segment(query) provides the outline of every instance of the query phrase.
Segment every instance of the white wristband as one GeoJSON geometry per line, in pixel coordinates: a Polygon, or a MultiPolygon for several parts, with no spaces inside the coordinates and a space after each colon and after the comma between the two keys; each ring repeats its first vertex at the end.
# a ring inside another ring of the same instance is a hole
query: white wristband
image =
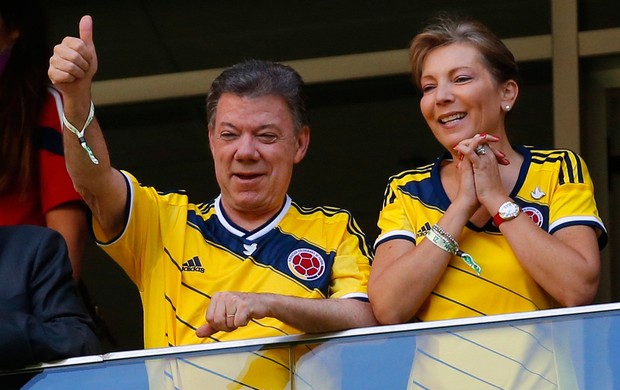
{"type": "Polygon", "coordinates": [[[471,268],[479,275],[483,269],[475,262],[472,256],[460,250],[458,244],[454,238],[437,225],[433,225],[431,230],[427,231],[426,238],[436,246],[445,251],[459,257],[471,268]]]}
{"type": "Polygon", "coordinates": [[[63,111],[62,120],[65,127],[76,135],[82,147],[87,153],[89,157],[93,164],[98,165],[99,163],[98,159],[94,155],[90,147],[88,146],[84,136],[86,128],[90,125],[94,117],[94,105],[91,100],[88,116],[82,130],[79,130],[72,124],[67,120],[63,111]]]}

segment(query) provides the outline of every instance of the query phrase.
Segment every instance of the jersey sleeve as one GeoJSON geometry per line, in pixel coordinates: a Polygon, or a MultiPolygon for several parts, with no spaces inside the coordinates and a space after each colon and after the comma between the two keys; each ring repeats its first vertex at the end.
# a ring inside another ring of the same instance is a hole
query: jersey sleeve
{"type": "Polygon", "coordinates": [[[370,264],[372,257],[371,251],[367,244],[364,234],[350,214],[346,213],[347,217],[347,224],[346,229],[342,235],[340,243],[337,247],[337,251],[332,270],[332,274],[330,286],[330,298],[350,298],[368,301],[367,288],[368,280],[370,272],[370,264]]]}
{"type": "Polygon", "coordinates": [[[62,140],[62,127],[61,123],[62,109],[62,102],[59,93],[53,89],[49,89],[39,121],[37,137],[39,182],[41,209],[43,214],[58,206],[68,202],[83,201],[75,189],[66,169],[62,140]]]}
{"type": "Polygon", "coordinates": [[[558,180],[558,186],[554,194],[553,199],[550,205],[550,218],[549,231],[551,234],[565,227],[577,225],[585,225],[593,227],[596,231],[601,249],[604,247],[607,241],[607,234],[606,229],[599,215],[594,194],[594,187],[587,166],[580,156],[571,152],[567,156],[563,161],[558,180]]]}
{"type": "Polygon", "coordinates": [[[165,221],[167,205],[166,198],[160,195],[153,187],[143,186],[130,173],[123,171],[128,188],[127,204],[125,210],[125,221],[124,228],[119,236],[106,242],[98,240],[97,237],[104,237],[103,232],[95,219],[92,223],[94,234],[98,245],[120,265],[130,278],[142,292],[142,279],[143,271],[149,266],[148,261],[158,259],[163,249],[162,232],[162,226],[167,225],[165,221]]]}
{"type": "Polygon", "coordinates": [[[384,196],[383,208],[380,213],[379,219],[377,224],[380,229],[380,233],[374,245],[375,250],[380,244],[393,239],[404,239],[415,243],[415,229],[412,225],[406,213],[405,206],[401,197],[396,180],[391,179],[387,187],[384,196]]]}

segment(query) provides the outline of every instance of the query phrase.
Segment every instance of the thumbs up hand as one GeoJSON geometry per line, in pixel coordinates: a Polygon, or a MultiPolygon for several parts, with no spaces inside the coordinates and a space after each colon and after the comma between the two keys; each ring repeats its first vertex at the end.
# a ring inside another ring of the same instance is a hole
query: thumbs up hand
{"type": "Polygon", "coordinates": [[[79,25],[79,38],[73,37],[65,37],[61,43],[55,46],[53,55],[50,59],[50,65],[48,71],[48,75],[53,84],[67,97],[77,94],[82,95],[87,94],[90,98],[90,88],[92,83],[92,79],[97,70],[98,62],[93,37],[93,22],[91,16],[86,15],[81,18],[79,25]]]}

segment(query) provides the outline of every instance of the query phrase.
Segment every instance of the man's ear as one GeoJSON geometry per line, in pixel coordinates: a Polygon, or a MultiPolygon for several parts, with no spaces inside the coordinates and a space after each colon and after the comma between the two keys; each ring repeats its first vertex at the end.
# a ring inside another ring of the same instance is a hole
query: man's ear
{"type": "Polygon", "coordinates": [[[213,140],[214,134],[213,129],[211,125],[209,125],[208,128],[208,132],[209,148],[213,156],[213,140]]]}
{"type": "Polygon", "coordinates": [[[294,160],[296,164],[300,162],[305,157],[310,141],[310,130],[309,126],[304,126],[301,130],[297,136],[297,148],[294,160]]]}

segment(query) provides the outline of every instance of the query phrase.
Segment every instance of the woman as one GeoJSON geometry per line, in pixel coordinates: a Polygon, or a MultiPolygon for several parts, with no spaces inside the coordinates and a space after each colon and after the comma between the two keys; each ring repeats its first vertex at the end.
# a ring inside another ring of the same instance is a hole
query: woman
{"type": "Polygon", "coordinates": [[[80,262],[87,233],[86,215],[82,200],[75,190],[66,171],[62,148],[61,102],[59,93],[48,87],[47,71],[49,55],[45,32],[45,18],[37,0],[25,1],[4,1],[0,3],[0,225],[26,224],[48,226],[61,233],[68,245],[74,279],[78,280],[80,275],[80,262]]]}
{"type": "MultiPolygon", "coordinates": [[[[389,180],[378,224],[382,231],[375,244],[376,252],[368,288],[369,296],[376,318],[383,324],[436,320],[526,311],[587,304],[594,299],[599,283],[599,242],[603,247],[607,236],[595,204],[592,182],[582,158],[568,150],[547,150],[511,145],[505,127],[506,115],[513,109],[519,92],[516,63],[512,54],[496,36],[478,22],[441,19],[412,39],[410,57],[414,80],[423,94],[420,103],[421,111],[433,134],[448,152],[432,164],[400,173],[389,180]]],[[[457,356],[451,363],[458,367],[459,359],[472,358],[470,352],[449,346],[457,356]]],[[[449,377],[433,370],[435,379],[449,377]]],[[[416,367],[423,361],[416,356],[416,367]]],[[[488,365],[500,372],[495,363],[488,365]]]]}

